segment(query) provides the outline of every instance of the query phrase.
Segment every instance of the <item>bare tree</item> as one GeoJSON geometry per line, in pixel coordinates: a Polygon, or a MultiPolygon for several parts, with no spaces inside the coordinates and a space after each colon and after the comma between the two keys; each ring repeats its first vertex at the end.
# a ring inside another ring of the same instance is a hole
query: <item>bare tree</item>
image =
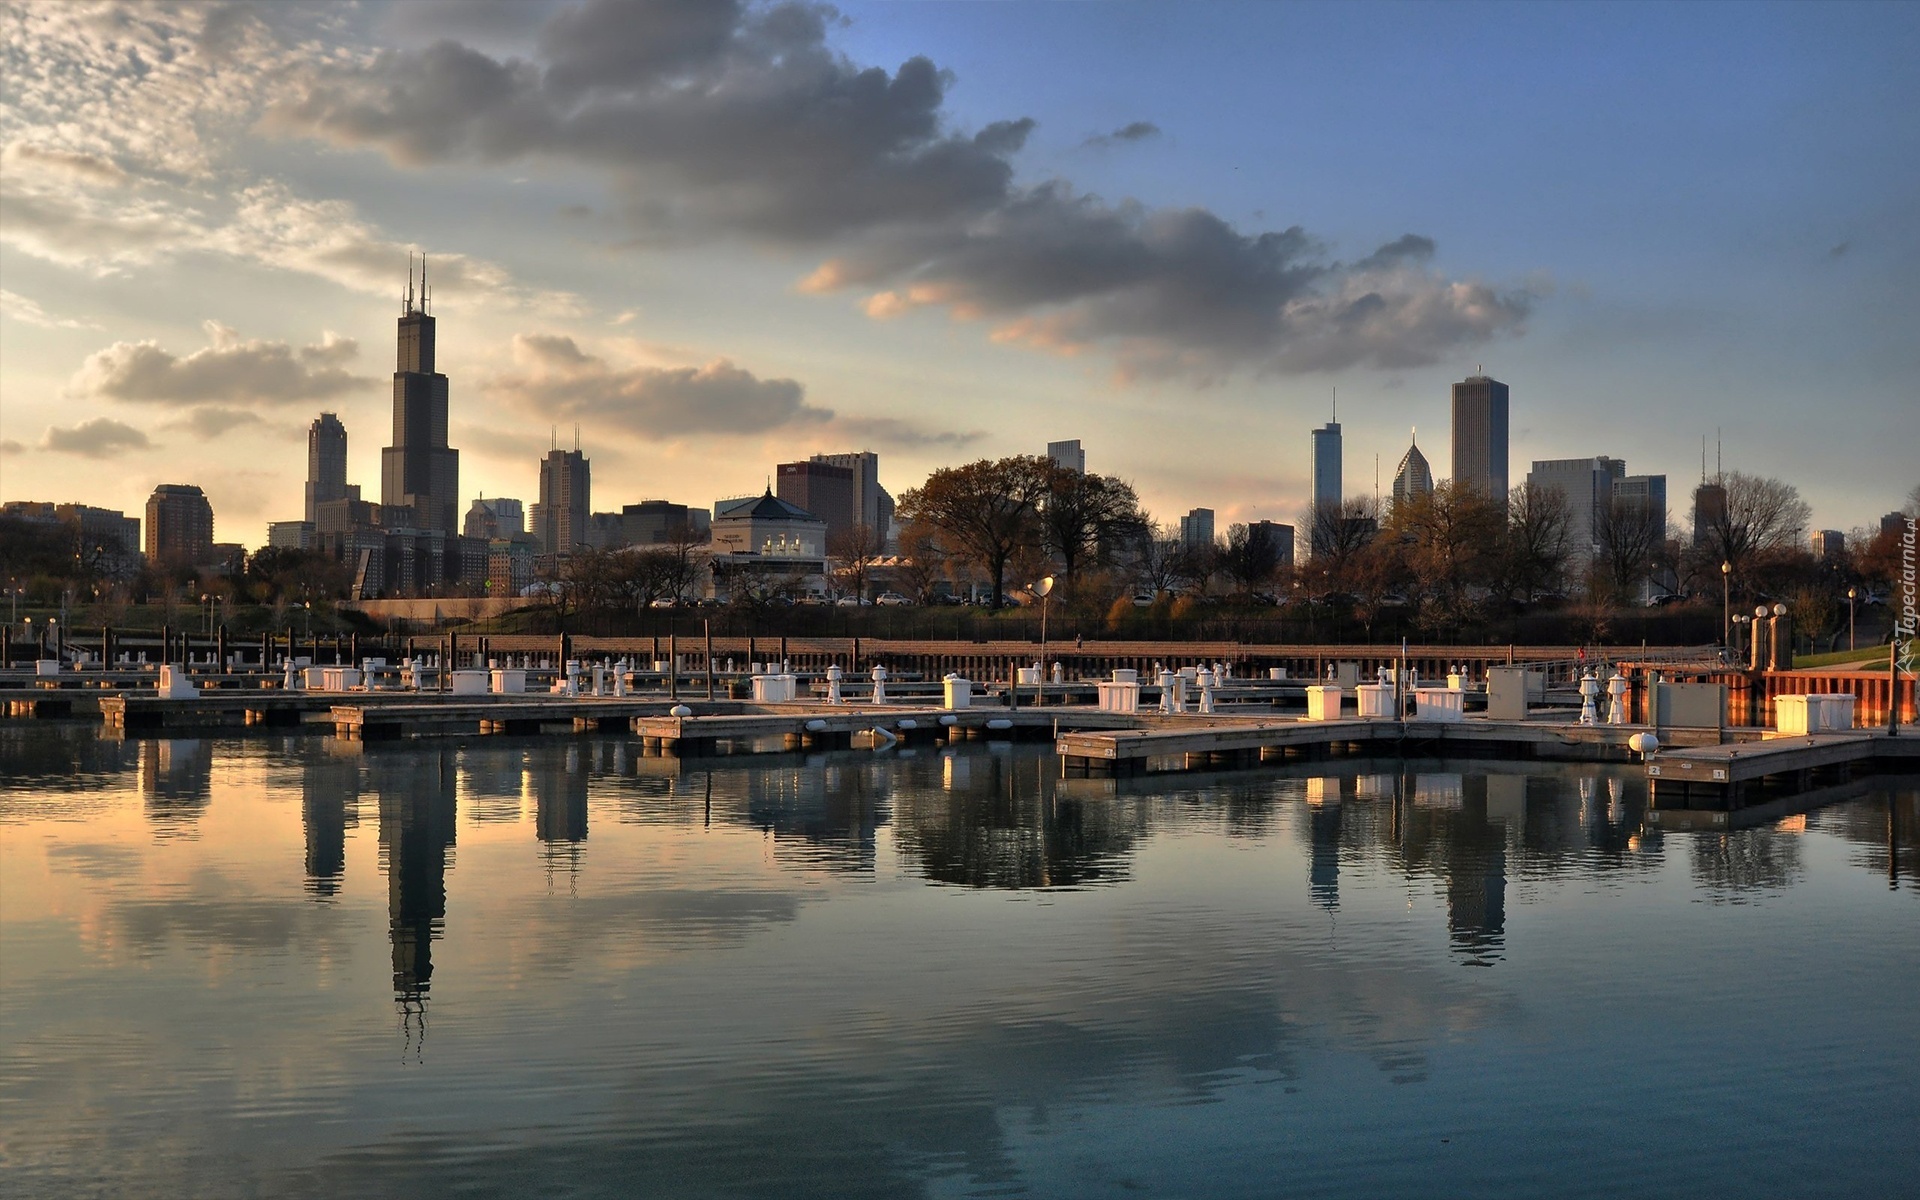
{"type": "Polygon", "coordinates": [[[1500,561],[1500,589],[1507,598],[1527,602],[1539,592],[1560,585],[1570,554],[1569,530],[1572,510],[1562,489],[1526,483],[1512,489],[1508,498],[1506,534],[1500,561]]]}
{"type": "Polygon", "coordinates": [[[866,596],[876,541],[872,528],[864,523],[858,523],[830,534],[827,541],[827,555],[829,568],[836,590],[859,599],[866,596]]]}
{"type": "Polygon", "coordinates": [[[1191,577],[1193,555],[1175,527],[1149,524],[1143,526],[1133,545],[1131,578],[1135,587],[1152,596],[1175,591],[1191,577]]]}
{"type": "Polygon", "coordinates": [[[1667,514],[1635,498],[1615,496],[1598,510],[1595,538],[1600,550],[1594,564],[1593,581],[1601,592],[1616,603],[1623,601],[1649,576],[1664,552],[1667,540],[1667,514]]]}
{"type": "Polygon", "coordinates": [[[1704,544],[1701,548],[1716,571],[1720,562],[1731,563],[1736,576],[1757,557],[1772,552],[1796,550],[1811,518],[1811,509],[1792,485],[1770,478],[1751,476],[1736,471],[1724,474],[1716,481],[1721,493],[1704,506],[1704,544]]]}
{"type": "Polygon", "coordinates": [[[900,535],[900,561],[895,573],[898,583],[916,603],[925,604],[934,600],[937,584],[948,577],[947,565],[948,557],[939,545],[937,531],[922,521],[906,524],[900,535]]]}
{"type": "Polygon", "coordinates": [[[1270,526],[1264,524],[1252,525],[1237,523],[1230,526],[1225,550],[1221,557],[1222,567],[1242,592],[1251,593],[1261,585],[1273,581],[1282,564],[1281,550],[1270,526]]]}

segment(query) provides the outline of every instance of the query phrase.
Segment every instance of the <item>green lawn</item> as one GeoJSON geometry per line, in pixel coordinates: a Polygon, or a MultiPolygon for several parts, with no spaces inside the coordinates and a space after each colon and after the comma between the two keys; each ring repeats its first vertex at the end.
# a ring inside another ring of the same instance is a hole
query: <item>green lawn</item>
{"type": "Polygon", "coordinates": [[[1863,646],[1858,650],[1834,652],[1816,655],[1795,655],[1794,664],[1795,669],[1838,666],[1857,663],[1869,669],[1875,665],[1885,666],[1889,651],[1886,645],[1863,646]]]}

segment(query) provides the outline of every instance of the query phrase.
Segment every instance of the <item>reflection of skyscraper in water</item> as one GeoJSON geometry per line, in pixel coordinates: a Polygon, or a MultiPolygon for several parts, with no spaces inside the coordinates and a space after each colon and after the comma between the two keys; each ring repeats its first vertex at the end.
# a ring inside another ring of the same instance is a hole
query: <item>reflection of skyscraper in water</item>
{"type": "Polygon", "coordinates": [[[1343,808],[1337,796],[1309,807],[1310,868],[1309,875],[1310,895],[1313,903],[1330,912],[1338,907],[1339,849],[1343,808]]]}
{"type": "Polygon", "coordinates": [[[150,739],[140,744],[136,786],[144,802],[147,816],[153,823],[156,837],[192,836],[198,819],[209,803],[213,756],[212,743],[199,739],[150,739]]]}
{"type": "Polygon", "coordinates": [[[324,754],[308,762],[302,776],[302,812],[305,835],[305,858],[306,890],[317,897],[328,898],[338,894],[345,864],[345,832],[358,823],[359,765],[357,759],[324,754]]]}
{"type": "Polygon", "coordinates": [[[1445,859],[1448,923],[1452,947],[1475,965],[1490,965],[1501,956],[1504,938],[1505,863],[1507,830],[1504,822],[1490,819],[1485,776],[1467,776],[1462,782],[1460,811],[1447,820],[1445,859]]]}
{"type": "Polygon", "coordinates": [[[424,1004],[432,973],[432,943],[444,922],[446,860],[455,840],[456,799],[453,751],[409,749],[402,754],[369,761],[368,775],[379,796],[380,843],[383,867],[387,873],[394,990],[403,1007],[414,1009],[424,1004]]]}
{"type": "Polygon", "coordinates": [[[543,752],[536,757],[531,776],[536,805],[536,836],[542,844],[546,860],[551,865],[564,860],[571,872],[578,869],[582,844],[587,837],[588,774],[578,745],[570,745],[560,752],[543,752]]]}

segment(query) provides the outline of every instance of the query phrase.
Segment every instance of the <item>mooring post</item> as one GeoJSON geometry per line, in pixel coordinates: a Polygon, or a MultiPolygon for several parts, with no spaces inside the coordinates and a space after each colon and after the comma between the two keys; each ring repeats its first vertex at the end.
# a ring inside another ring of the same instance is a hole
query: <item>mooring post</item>
{"type": "MultiPolygon", "coordinates": [[[[1898,692],[1899,674],[1898,662],[1900,642],[1897,617],[1894,633],[1890,640],[1889,666],[1888,731],[1890,736],[1897,735],[1899,716],[1899,696],[1898,692]]],[[[1916,686],[1916,695],[1920,697],[1920,686],[1916,686]]]]}
{"type": "Polygon", "coordinates": [[[670,623],[670,630],[668,640],[668,657],[666,661],[668,698],[672,700],[677,699],[677,678],[678,674],[677,651],[677,633],[670,623]]]}
{"type": "Polygon", "coordinates": [[[715,699],[715,685],[711,623],[710,619],[703,619],[703,625],[705,644],[705,655],[706,697],[709,702],[715,699]]]}

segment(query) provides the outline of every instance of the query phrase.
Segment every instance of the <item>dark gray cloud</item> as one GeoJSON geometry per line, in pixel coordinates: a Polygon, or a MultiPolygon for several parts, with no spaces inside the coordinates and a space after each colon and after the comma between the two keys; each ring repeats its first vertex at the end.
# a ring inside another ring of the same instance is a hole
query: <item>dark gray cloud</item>
{"type": "Polygon", "coordinates": [[[807,403],[803,386],[790,378],[762,379],[724,359],[699,367],[616,366],[582,351],[571,338],[551,335],[521,335],[514,340],[514,357],[522,370],[488,380],[484,390],[533,416],[565,422],[575,422],[646,436],[676,436],[690,434],[761,434],[772,429],[830,421],[832,412],[807,403]]]}
{"type": "Polygon", "coordinates": [[[1116,145],[1143,141],[1159,136],[1162,132],[1159,126],[1149,121],[1141,120],[1132,122],[1108,133],[1091,136],[1081,144],[1086,148],[1108,148],[1116,145]]]}
{"type": "Polygon", "coordinates": [[[96,459],[113,458],[130,451],[148,449],[152,444],[145,433],[126,424],[109,418],[102,417],[86,421],[72,428],[49,427],[40,446],[44,450],[96,459]]]}
{"type": "MultiPolygon", "coordinates": [[[[1073,354],[1096,348],[1114,354],[1129,372],[1210,376],[1227,372],[1421,365],[1521,327],[1536,295],[1438,274],[1433,240],[1412,233],[1348,264],[1300,228],[1246,233],[1206,209],[1159,210],[1079,193],[1066,182],[1016,183],[1013,161],[1034,125],[1026,118],[997,122],[971,134],[953,128],[943,105],[952,78],[926,58],[911,58],[892,72],[855,65],[827,44],[837,14],[822,6],[588,2],[557,11],[528,55],[495,57],[449,39],[418,50],[383,52],[362,65],[317,67],[296,81],[268,117],[268,127],[381,150],[401,164],[548,159],[600,167],[612,177],[618,208],[641,239],[740,234],[824,251],[829,258],[804,284],[816,293],[861,287],[868,313],[882,318],[927,305],[994,322],[994,338],[1073,354]]],[[[1136,142],[1159,131],[1141,120],[1102,136],[1110,142],[1136,142]]]]}
{"type": "Polygon", "coordinates": [[[351,374],[341,364],[357,356],[357,343],[328,334],[320,343],[296,349],[287,343],[240,339],[235,331],[212,321],[206,323],[212,345],[180,358],[153,341],[121,342],[90,355],[69,386],[71,394],[136,402],[189,405],[276,404],[322,399],[371,386],[376,380],[351,374]]]}

